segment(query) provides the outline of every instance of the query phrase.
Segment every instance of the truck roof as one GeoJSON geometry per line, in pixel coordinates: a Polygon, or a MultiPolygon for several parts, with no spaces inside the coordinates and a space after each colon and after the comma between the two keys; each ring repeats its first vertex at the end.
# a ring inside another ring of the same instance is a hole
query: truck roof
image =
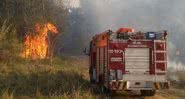
{"type": "Polygon", "coordinates": [[[98,34],[97,34],[94,36],[92,41],[95,45],[100,47],[107,46],[108,40],[115,39],[119,39],[126,40],[130,39],[143,40],[149,39],[150,40],[155,40],[159,39],[162,40],[166,39],[167,33],[167,31],[153,32],[154,31],[144,32],[140,32],[142,31],[134,32],[136,31],[132,28],[122,28],[118,29],[118,31],[114,32],[110,30],[108,30],[102,33],[98,34]]]}

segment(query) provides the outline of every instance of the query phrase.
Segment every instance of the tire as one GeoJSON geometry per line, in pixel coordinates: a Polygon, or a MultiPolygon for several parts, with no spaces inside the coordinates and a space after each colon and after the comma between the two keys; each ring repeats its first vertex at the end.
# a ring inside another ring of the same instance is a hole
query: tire
{"type": "Polygon", "coordinates": [[[154,96],[156,92],[155,90],[142,90],[140,91],[142,96],[154,96]]]}
{"type": "Polygon", "coordinates": [[[107,94],[111,93],[111,91],[103,85],[100,85],[100,88],[102,89],[100,89],[102,93],[107,94]]]}
{"type": "Polygon", "coordinates": [[[95,84],[96,82],[94,79],[90,78],[90,83],[95,84]]]}
{"type": "Polygon", "coordinates": [[[96,84],[96,80],[94,80],[91,76],[90,79],[90,83],[92,84],[96,84]]]}

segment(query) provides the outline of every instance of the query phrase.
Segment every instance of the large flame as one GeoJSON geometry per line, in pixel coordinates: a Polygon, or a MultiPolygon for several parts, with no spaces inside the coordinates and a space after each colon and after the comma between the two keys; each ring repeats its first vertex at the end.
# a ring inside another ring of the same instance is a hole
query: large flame
{"type": "Polygon", "coordinates": [[[25,44],[24,42],[25,47],[24,51],[23,56],[27,58],[30,57],[33,59],[43,59],[47,57],[48,49],[49,45],[48,44],[49,40],[48,42],[48,32],[51,31],[51,33],[56,34],[58,33],[58,31],[56,27],[52,24],[51,23],[47,23],[43,25],[42,25],[38,23],[35,26],[35,33],[28,32],[26,35],[25,40],[25,44]],[[34,36],[30,36],[32,35],[34,34],[34,36]]]}

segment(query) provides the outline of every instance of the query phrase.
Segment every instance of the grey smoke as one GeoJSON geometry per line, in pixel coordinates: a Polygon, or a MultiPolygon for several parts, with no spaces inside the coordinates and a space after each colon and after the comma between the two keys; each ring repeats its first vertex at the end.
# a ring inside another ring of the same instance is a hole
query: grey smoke
{"type": "Polygon", "coordinates": [[[169,59],[178,62],[183,62],[185,59],[185,38],[184,40],[185,34],[185,8],[184,3],[185,5],[185,0],[80,0],[80,8],[70,9],[72,11],[70,14],[70,21],[72,25],[70,25],[68,38],[66,46],[69,48],[68,53],[72,53],[75,52],[74,54],[83,54],[79,51],[82,51],[84,47],[87,47],[90,39],[94,34],[102,32],[109,29],[116,30],[121,27],[132,27],[137,31],[155,31],[168,30],[169,34],[169,59]],[[176,57],[175,52],[177,49],[181,51],[181,56],[177,56],[176,57]]]}

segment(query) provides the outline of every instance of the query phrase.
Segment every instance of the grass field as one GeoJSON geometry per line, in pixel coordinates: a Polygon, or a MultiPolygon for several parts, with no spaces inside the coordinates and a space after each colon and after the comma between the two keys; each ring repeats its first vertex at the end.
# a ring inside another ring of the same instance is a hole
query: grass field
{"type": "Polygon", "coordinates": [[[158,94],[153,97],[142,97],[136,94],[130,94],[126,93],[118,95],[113,95],[111,96],[103,94],[100,90],[94,88],[90,86],[88,75],[88,61],[86,57],[63,57],[59,58],[55,58],[53,64],[51,65],[50,66],[48,60],[33,61],[33,60],[18,59],[15,61],[8,64],[6,64],[2,62],[0,64],[0,98],[3,99],[96,99],[94,98],[100,99],[104,98],[108,99],[111,98],[138,99],[184,99],[185,95],[185,92],[183,88],[179,88],[179,86],[172,87],[170,90],[163,90],[156,93],[158,94]]]}
{"type": "Polygon", "coordinates": [[[84,97],[89,97],[90,95],[90,91],[88,88],[88,77],[87,68],[83,67],[85,63],[79,59],[77,60],[72,58],[68,59],[69,58],[55,58],[53,64],[54,65],[47,65],[49,64],[47,60],[36,61],[28,60],[16,60],[18,61],[12,63],[6,64],[1,63],[0,70],[0,88],[1,98],[6,99],[20,98],[23,99],[35,98],[44,99],[49,98],[47,99],[59,98],[84,97]]]}

